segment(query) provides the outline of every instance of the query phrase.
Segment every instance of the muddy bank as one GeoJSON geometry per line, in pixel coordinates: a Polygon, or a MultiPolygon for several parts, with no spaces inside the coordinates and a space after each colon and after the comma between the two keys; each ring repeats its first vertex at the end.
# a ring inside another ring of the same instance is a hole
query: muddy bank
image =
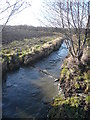
{"type": "Polygon", "coordinates": [[[59,48],[61,45],[63,41],[61,37],[57,38],[51,41],[47,42],[44,44],[40,46],[35,47],[34,49],[30,51],[29,50],[25,51],[22,55],[20,52],[17,51],[14,55],[13,53],[11,54],[6,54],[8,55],[3,54],[2,56],[3,60],[1,61],[2,63],[2,73],[4,74],[8,71],[10,71],[15,70],[20,68],[20,66],[27,65],[31,64],[42,58],[47,56],[54,51],[58,49],[59,49],[59,48]]]}

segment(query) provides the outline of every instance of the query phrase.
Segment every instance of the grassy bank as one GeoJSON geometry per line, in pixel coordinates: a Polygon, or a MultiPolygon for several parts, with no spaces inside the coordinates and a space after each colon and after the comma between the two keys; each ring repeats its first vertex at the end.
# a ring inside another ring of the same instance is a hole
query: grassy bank
{"type": "Polygon", "coordinates": [[[22,41],[14,41],[10,43],[7,45],[3,45],[2,50],[0,51],[2,56],[1,60],[2,64],[2,70],[4,71],[3,73],[5,73],[5,71],[7,71],[14,70],[20,68],[21,65],[26,65],[31,64],[37,60],[48,55],[53,51],[58,49],[60,47],[62,39],[61,41],[61,38],[63,38],[56,35],[54,36],[44,37],[29,39],[25,39],[22,41]]]}
{"type": "Polygon", "coordinates": [[[56,119],[60,120],[61,119],[65,119],[63,120],[69,119],[67,120],[72,119],[74,120],[89,119],[90,117],[89,113],[90,109],[90,56],[89,47],[88,45],[86,49],[85,47],[83,58],[82,56],[82,63],[77,61],[78,60],[74,58],[74,59],[69,55],[65,60],[63,64],[62,69],[60,75],[60,87],[62,90],[62,92],[60,92],[60,95],[54,99],[53,103],[51,103],[52,109],[50,110],[48,115],[49,119],[49,120],[56,119]],[[62,96],[63,93],[63,98],[62,96]]]}

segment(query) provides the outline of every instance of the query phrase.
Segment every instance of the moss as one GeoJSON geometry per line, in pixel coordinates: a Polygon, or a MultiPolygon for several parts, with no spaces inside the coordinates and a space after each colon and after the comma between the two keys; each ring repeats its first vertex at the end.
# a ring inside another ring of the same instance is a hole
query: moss
{"type": "Polygon", "coordinates": [[[89,87],[88,84],[85,90],[85,93],[88,93],[89,91],[89,87]]]}
{"type": "Polygon", "coordinates": [[[64,67],[61,72],[60,75],[60,81],[62,81],[66,78],[69,79],[70,77],[70,71],[66,68],[64,67]]]}
{"type": "Polygon", "coordinates": [[[83,74],[81,75],[74,76],[74,78],[73,78],[75,82],[78,81],[84,81],[84,79],[83,74]]]}
{"type": "Polygon", "coordinates": [[[10,54],[11,50],[7,49],[3,49],[1,50],[2,54],[10,54]]]}
{"type": "Polygon", "coordinates": [[[53,101],[55,102],[53,107],[49,112],[49,119],[51,120],[57,118],[58,118],[58,120],[61,118],[66,119],[74,118],[72,119],[76,118],[81,119],[79,118],[84,118],[87,110],[87,106],[84,106],[84,109],[80,107],[79,107],[81,103],[80,101],[84,98],[82,98],[75,96],[70,98],[69,97],[65,99],[64,98],[60,98],[60,97],[57,98],[53,101]],[[55,104],[56,102],[56,106],[55,104]]]}
{"type": "Polygon", "coordinates": [[[55,98],[54,103],[51,105],[56,106],[65,104],[69,104],[71,106],[78,107],[79,103],[79,97],[75,96],[73,98],[73,95],[70,99],[69,97],[65,99],[61,97],[59,97],[55,98]]]}
{"type": "Polygon", "coordinates": [[[83,80],[83,75],[79,75],[78,77],[78,81],[79,79],[80,81],[83,80]]]}
{"type": "Polygon", "coordinates": [[[29,53],[25,50],[23,50],[22,53],[22,55],[27,55],[29,53]]]}
{"type": "Polygon", "coordinates": [[[90,96],[89,94],[86,98],[86,102],[89,103],[90,103],[90,96]]]}
{"type": "Polygon", "coordinates": [[[87,74],[85,71],[84,75],[84,79],[88,81],[89,83],[90,81],[90,70],[87,74]]]}
{"type": "Polygon", "coordinates": [[[17,43],[18,45],[18,41],[14,40],[16,41],[11,42],[10,45],[14,45],[14,47],[17,43]]]}
{"type": "Polygon", "coordinates": [[[36,45],[35,48],[37,49],[41,47],[41,45],[36,45]]]}
{"type": "Polygon", "coordinates": [[[66,67],[68,67],[68,62],[66,59],[67,63],[64,62],[63,68],[61,72],[61,76],[60,78],[61,82],[60,80],[61,87],[65,96],[65,98],[63,98],[59,97],[54,100],[53,107],[54,114],[50,113],[51,117],[50,119],[52,120],[52,116],[54,118],[58,116],[58,118],[67,118],[65,119],[72,118],[78,118],[78,120],[87,116],[88,117],[88,115],[87,115],[89,110],[88,103],[90,103],[90,98],[89,94],[86,98],[86,96],[90,90],[89,91],[90,87],[90,84],[88,84],[90,81],[90,71],[87,67],[87,65],[89,69],[89,65],[88,64],[86,65],[80,66],[82,70],[83,68],[84,70],[79,72],[79,71],[78,67],[74,68],[74,64],[72,64],[71,69],[75,69],[77,71],[75,72],[71,72],[74,71],[75,70],[69,71],[70,70],[66,67]],[[71,73],[71,76],[70,74],[71,73]],[[76,95],[78,96],[75,96],[76,95]]]}
{"type": "Polygon", "coordinates": [[[3,63],[4,61],[4,60],[1,56],[0,58],[0,62],[3,63]]]}
{"type": "Polygon", "coordinates": [[[25,39],[23,41],[19,41],[18,43],[18,41],[14,41],[6,45],[3,45],[2,51],[1,49],[0,51],[1,55],[4,60],[8,62],[11,60],[11,56],[13,55],[17,56],[18,54],[18,58],[22,60],[22,58],[26,55],[28,55],[32,53],[32,52],[36,52],[41,50],[41,46],[45,45],[43,44],[48,42],[52,40],[53,40],[59,36],[54,35],[56,36],[41,37],[39,38],[25,39]]]}
{"type": "Polygon", "coordinates": [[[79,97],[72,97],[71,96],[70,101],[71,106],[78,107],[80,103],[79,97]]]}
{"type": "Polygon", "coordinates": [[[64,67],[61,72],[61,74],[66,74],[68,70],[68,69],[64,67]]]}
{"type": "Polygon", "coordinates": [[[78,89],[80,88],[80,85],[77,83],[75,83],[75,88],[78,89]]]}
{"type": "Polygon", "coordinates": [[[1,57],[5,60],[3,61],[7,61],[9,63],[11,59],[11,55],[4,55],[1,57]]]}
{"type": "Polygon", "coordinates": [[[90,45],[90,38],[89,36],[86,40],[88,45],[90,45]]]}
{"type": "Polygon", "coordinates": [[[70,80],[70,74],[71,76],[69,69],[66,74],[68,80],[69,78],[70,80]]]}
{"type": "Polygon", "coordinates": [[[53,104],[51,105],[53,106],[57,106],[63,104],[64,100],[64,98],[60,97],[56,97],[53,104]]]}

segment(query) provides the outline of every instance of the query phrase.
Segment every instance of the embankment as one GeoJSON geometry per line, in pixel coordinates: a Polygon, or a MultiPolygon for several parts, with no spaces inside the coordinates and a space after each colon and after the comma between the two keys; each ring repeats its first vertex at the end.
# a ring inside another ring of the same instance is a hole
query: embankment
{"type": "Polygon", "coordinates": [[[20,68],[20,66],[24,65],[28,65],[33,63],[40,59],[45,57],[47,56],[54,51],[58,49],[59,49],[59,48],[61,45],[63,41],[61,37],[57,38],[51,41],[49,41],[44,44],[40,46],[34,47],[36,48],[30,51],[28,49],[27,51],[22,53],[18,52],[18,49],[17,51],[14,55],[14,53],[10,54],[2,54],[2,58],[4,59],[1,60],[2,66],[2,73],[4,74],[8,71],[10,71],[15,70],[20,68]]]}
{"type": "Polygon", "coordinates": [[[90,117],[89,113],[90,109],[90,54],[89,50],[90,50],[88,46],[87,47],[85,50],[86,52],[85,51],[81,60],[81,62],[77,61],[77,59],[75,58],[73,59],[70,55],[66,58],[62,67],[59,84],[60,86],[60,95],[54,99],[53,103],[51,103],[52,108],[49,112],[49,120],[51,120],[57,118],[59,120],[60,118],[64,120],[69,119],[83,119],[89,119],[90,117]]]}

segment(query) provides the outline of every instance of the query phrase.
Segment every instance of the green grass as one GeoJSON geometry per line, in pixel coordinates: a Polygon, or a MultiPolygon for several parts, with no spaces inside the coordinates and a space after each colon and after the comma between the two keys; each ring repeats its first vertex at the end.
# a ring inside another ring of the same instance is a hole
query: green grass
{"type": "Polygon", "coordinates": [[[43,44],[53,40],[58,37],[60,37],[56,35],[54,36],[42,37],[38,38],[24,39],[23,41],[19,41],[18,43],[18,41],[14,41],[6,45],[3,45],[2,50],[0,51],[2,58],[2,59],[6,59],[4,60],[9,62],[11,58],[12,54],[13,56],[17,56],[17,54],[20,59],[24,56],[33,53],[31,52],[35,52],[39,50],[40,50],[40,49],[43,45],[43,44]]]}
{"type": "Polygon", "coordinates": [[[89,94],[86,98],[87,103],[89,103],[90,105],[90,96],[89,94]]]}

